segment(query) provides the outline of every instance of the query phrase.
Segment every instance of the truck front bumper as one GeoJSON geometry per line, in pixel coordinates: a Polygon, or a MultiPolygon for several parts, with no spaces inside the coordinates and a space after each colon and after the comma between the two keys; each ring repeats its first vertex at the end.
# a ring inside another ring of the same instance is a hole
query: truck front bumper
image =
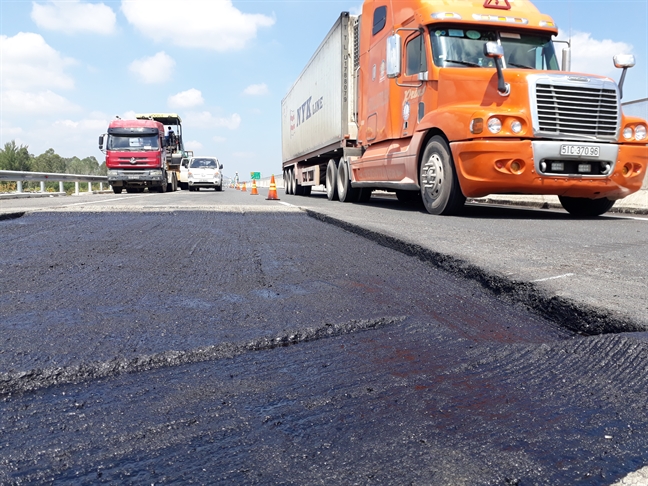
{"type": "Polygon", "coordinates": [[[477,140],[450,144],[462,191],[466,197],[482,197],[491,194],[517,194],[554,195],[575,197],[620,199],[640,189],[648,166],[648,150],[645,145],[517,140],[477,140]],[[598,156],[561,155],[561,147],[566,145],[598,148],[598,156]]]}
{"type": "Polygon", "coordinates": [[[121,170],[109,169],[107,172],[107,177],[108,181],[112,186],[135,185],[158,185],[162,183],[164,179],[163,171],[159,169],[145,170],[121,170]]]}

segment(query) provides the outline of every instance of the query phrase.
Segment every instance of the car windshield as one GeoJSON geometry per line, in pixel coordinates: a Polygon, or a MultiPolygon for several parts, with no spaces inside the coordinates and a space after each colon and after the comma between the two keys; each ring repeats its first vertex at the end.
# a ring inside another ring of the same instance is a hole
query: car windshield
{"type": "Polygon", "coordinates": [[[191,161],[190,167],[193,168],[216,168],[217,166],[216,160],[212,159],[204,158],[196,158],[191,161]]]}
{"type": "Polygon", "coordinates": [[[491,41],[500,43],[504,51],[504,67],[544,70],[555,70],[559,69],[553,45],[549,35],[533,34],[514,32],[498,32],[494,30],[484,29],[439,28],[435,27],[430,29],[433,58],[435,65],[442,67],[495,67],[495,60],[484,55],[484,43],[491,41]]]}
{"type": "Polygon", "coordinates": [[[114,135],[110,134],[108,138],[108,142],[107,146],[108,150],[129,151],[143,151],[158,150],[158,138],[156,135],[138,136],[128,136],[114,135]]]}

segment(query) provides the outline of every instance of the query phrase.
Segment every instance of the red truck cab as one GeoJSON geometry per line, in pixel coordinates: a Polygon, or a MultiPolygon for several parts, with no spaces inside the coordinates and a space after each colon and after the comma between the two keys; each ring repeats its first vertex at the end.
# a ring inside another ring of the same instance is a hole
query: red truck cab
{"type": "Polygon", "coordinates": [[[159,192],[166,192],[168,180],[167,180],[164,126],[160,123],[152,120],[127,120],[117,119],[110,122],[107,133],[99,138],[100,149],[105,152],[108,181],[116,194],[121,193],[124,188],[128,192],[142,192],[147,187],[151,190],[155,189],[159,192]]]}

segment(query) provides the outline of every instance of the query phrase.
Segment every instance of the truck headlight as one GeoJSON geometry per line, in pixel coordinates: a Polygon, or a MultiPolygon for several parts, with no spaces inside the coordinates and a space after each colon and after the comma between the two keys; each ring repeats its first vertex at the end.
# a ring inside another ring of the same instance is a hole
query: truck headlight
{"type": "Polygon", "coordinates": [[[511,128],[512,132],[517,134],[521,132],[522,130],[522,125],[519,121],[515,120],[511,123],[511,128]]]}
{"type": "Polygon", "coordinates": [[[634,132],[632,128],[630,127],[625,127],[623,131],[623,135],[626,140],[630,140],[633,138],[634,134],[634,132]]]}
{"type": "Polygon", "coordinates": [[[500,119],[495,117],[488,119],[488,128],[491,133],[496,134],[500,132],[502,128],[502,124],[500,119]]]}
{"type": "Polygon", "coordinates": [[[644,125],[637,125],[635,128],[635,139],[638,140],[642,140],[646,139],[646,126],[644,125]]]}

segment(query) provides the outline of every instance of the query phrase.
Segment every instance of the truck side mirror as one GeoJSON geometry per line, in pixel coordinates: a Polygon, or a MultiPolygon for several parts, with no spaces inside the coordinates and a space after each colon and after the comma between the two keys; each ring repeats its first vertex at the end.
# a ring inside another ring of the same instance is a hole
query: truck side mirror
{"type": "Polygon", "coordinates": [[[401,54],[401,37],[397,34],[388,37],[386,47],[386,76],[391,79],[399,77],[401,74],[402,69],[401,62],[402,57],[401,54]]]}
{"type": "Polygon", "coordinates": [[[219,165],[219,169],[222,170],[223,169],[223,165],[221,162],[219,165]]]}
{"type": "Polygon", "coordinates": [[[507,96],[510,92],[510,85],[505,82],[502,67],[502,59],[504,56],[504,52],[503,47],[495,42],[485,42],[483,50],[484,56],[495,59],[498,78],[498,92],[503,96],[507,96]]]}
{"type": "Polygon", "coordinates": [[[100,135],[99,138],[98,144],[99,146],[99,150],[103,151],[104,139],[104,135],[100,135]]]}
{"type": "Polygon", "coordinates": [[[626,55],[620,54],[613,57],[615,67],[623,69],[622,73],[621,78],[618,84],[619,88],[619,94],[621,100],[623,96],[623,86],[627,70],[635,65],[635,57],[632,55],[626,55]]]}

